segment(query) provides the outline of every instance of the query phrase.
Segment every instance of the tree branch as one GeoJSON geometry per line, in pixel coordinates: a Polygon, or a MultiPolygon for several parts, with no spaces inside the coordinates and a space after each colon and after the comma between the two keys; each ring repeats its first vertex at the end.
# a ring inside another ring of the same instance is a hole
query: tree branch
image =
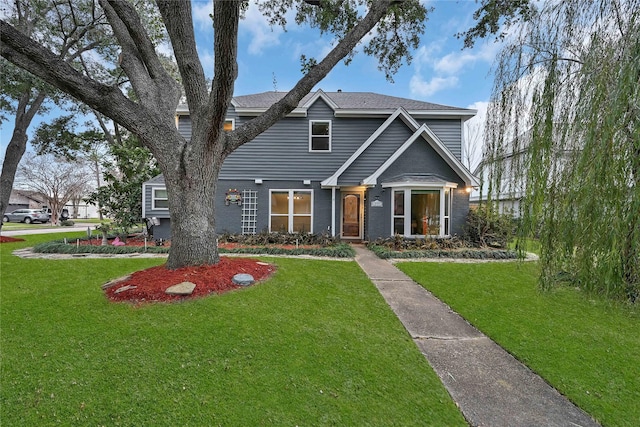
{"type": "Polygon", "coordinates": [[[138,126],[142,123],[156,123],[160,127],[165,127],[155,119],[156,115],[151,113],[147,109],[125,97],[117,87],[105,85],[83,75],[66,62],[26,36],[5,21],[0,19],[0,55],[19,67],[23,68],[48,83],[67,93],[123,125],[136,134],[140,133],[138,126]]]}
{"type": "Polygon", "coordinates": [[[186,96],[188,105],[196,110],[205,103],[207,94],[206,81],[204,72],[198,56],[193,28],[191,4],[190,0],[155,0],[160,11],[172,44],[175,57],[177,62],[186,96]]]}
{"type": "Polygon", "coordinates": [[[224,2],[214,2],[214,21],[215,25],[214,40],[214,78],[211,92],[206,110],[211,113],[206,115],[212,118],[211,122],[220,126],[212,126],[207,139],[211,143],[217,140],[217,136],[222,130],[222,125],[229,105],[233,96],[234,83],[238,73],[237,56],[237,47],[241,0],[224,2]]]}
{"type": "Polygon", "coordinates": [[[384,17],[392,0],[380,0],[371,3],[369,11],[365,16],[331,51],[323,60],[309,70],[307,74],[301,78],[291,91],[261,115],[251,120],[235,131],[228,134],[227,143],[224,151],[227,155],[243,144],[253,139],[295,109],[302,98],[312,90],[314,86],[324,78],[333,68],[339,62],[353,50],[364,36],[372,30],[378,21],[384,17]]]}

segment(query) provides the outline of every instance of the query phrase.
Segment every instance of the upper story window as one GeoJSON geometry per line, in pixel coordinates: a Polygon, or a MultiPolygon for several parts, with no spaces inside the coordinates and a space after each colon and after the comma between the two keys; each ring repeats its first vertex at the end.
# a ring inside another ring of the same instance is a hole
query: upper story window
{"type": "Polygon", "coordinates": [[[233,131],[235,128],[235,119],[226,119],[224,122],[223,126],[223,130],[226,132],[233,131]]]}
{"type": "Polygon", "coordinates": [[[323,121],[311,120],[310,124],[309,151],[316,152],[331,152],[331,121],[323,121]]]}

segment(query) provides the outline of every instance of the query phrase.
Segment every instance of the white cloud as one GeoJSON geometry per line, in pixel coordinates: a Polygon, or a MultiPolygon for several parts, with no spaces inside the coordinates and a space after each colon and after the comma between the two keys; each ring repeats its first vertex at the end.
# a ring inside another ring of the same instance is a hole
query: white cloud
{"type": "Polygon", "coordinates": [[[442,77],[434,77],[428,82],[423,79],[419,74],[415,74],[410,81],[410,89],[413,95],[428,97],[442,90],[458,86],[458,77],[454,76],[442,77]]]}
{"type": "Polygon", "coordinates": [[[434,67],[435,71],[442,74],[454,74],[459,72],[469,65],[472,65],[477,62],[492,63],[494,60],[501,46],[500,44],[491,42],[489,43],[484,43],[478,48],[470,50],[466,49],[462,51],[453,51],[436,61],[434,67]]]}
{"type": "Polygon", "coordinates": [[[192,13],[194,21],[194,25],[198,31],[207,31],[213,34],[213,27],[212,18],[209,16],[213,14],[213,2],[211,1],[196,1],[192,3],[192,13]]]}
{"type": "Polygon", "coordinates": [[[266,18],[258,9],[255,5],[251,5],[246,12],[245,19],[240,22],[240,31],[249,33],[252,37],[247,49],[250,54],[257,55],[261,55],[265,49],[280,45],[280,36],[285,32],[280,26],[270,26],[266,18]]]}

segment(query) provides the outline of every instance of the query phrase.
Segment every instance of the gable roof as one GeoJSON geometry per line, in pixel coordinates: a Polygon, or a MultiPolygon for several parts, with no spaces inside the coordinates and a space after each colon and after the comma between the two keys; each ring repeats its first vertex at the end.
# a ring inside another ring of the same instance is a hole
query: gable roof
{"type": "MultiPolygon", "coordinates": [[[[414,117],[459,117],[466,120],[476,115],[476,110],[443,105],[369,92],[325,92],[320,89],[306,95],[289,115],[306,117],[307,111],[318,99],[322,99],[329,107],[333,109],[336,117],[380,116],[388,116],[401,107],[414,117]]],[[[232,104],[237,114],[251,116],[261,114],[272,105],[282,99],[288,92],[269,91],[255,94],[236,96],[232,98],[232,104]]],[[[188,107],[183,104],[178,106],[177,113],[188,114],[188,107]]]]}
{"type": "Polygon", "coordinates": [[[378,177],[385,171],[417,140],[421,138],[425,140],[460,177],[464,180],[466,185],[471,186],[478,186],[478,179],[458,160],[438,137],[426,124],[420,125],[414,119],[404,108],[399,107],[336,171],[335,173],[320,183],[325,187],[338,186],[338,179],[391,124],[398,119],[402,120],[413,132],[412,136],[409,138],[375,171],[361,182],[362,185],[376,185],[378,177]]]}

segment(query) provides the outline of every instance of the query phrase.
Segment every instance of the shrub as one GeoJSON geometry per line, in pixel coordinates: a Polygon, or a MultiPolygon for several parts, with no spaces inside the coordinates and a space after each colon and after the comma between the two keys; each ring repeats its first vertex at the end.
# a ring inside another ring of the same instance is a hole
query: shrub
{"type": "Polygon", "coordinates": [[[407,238],[401,235],[397,235],[387,238],[380,238],[371,243],[370,246],[379,246],[394,250],[447,250],[464,248],[470,246],[468,242],[456,236],[441,238],[407,238]]]}
{"type": "Polygon", "coordinates": [[[70,227],[74,225],[75,224],[74,221],[66,219],[60,221],[59,225],[65,227],[70,227]]]}
{"type": "Polygon", "coordinates": [[[470,210],[467,216],[464,238],[472,245],[478,247],[506,248],[509,240],[514,235],[515,223],[512,217],[508,215],[495,212],[485,206],[480,206],[479,208],[470,210]]]}
{"type": "Polygon", "coordinates": [[[218,235],[218,243],[235,243],[252,246],[260,246],[277,244],[284,245],[317,245],[325,247],[335,245],[341,241],[337,238],[327,233],[318,234],[298,233],[272,233],[264,230],[259,233],[251,235],[224,233],[218,235]]]}

